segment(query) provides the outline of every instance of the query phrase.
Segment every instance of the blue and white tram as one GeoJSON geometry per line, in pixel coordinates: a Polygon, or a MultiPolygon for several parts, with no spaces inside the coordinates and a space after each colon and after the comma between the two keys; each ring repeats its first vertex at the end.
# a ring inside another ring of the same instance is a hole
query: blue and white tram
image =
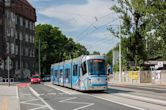
{"type": "Polygon", "coordinates": [[[53,84],[59,85],[71,88],[82,91],[97,90],[106,90],[107,88],[107,76],[106,71],[105,56],[95,55],[85,55],[74,59],[65,61],[64,62],[56,63],[51,65],[51,80],[53,84]]]}

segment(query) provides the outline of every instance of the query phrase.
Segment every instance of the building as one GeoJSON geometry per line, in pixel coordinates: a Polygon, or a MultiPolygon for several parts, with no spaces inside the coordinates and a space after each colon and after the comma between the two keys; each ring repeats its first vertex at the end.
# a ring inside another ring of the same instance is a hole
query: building
{"type": "Polygon", "coordinates": [[[34,71],[35,57],[34,37],[34,30],[36,19],[36,13],[35,8],[33,8],[31,4],[26,0],[0,0],[0,29],[1,27],[0,31],[0,57],[1,61],[0,70],[0,75],[1,79],[6,80],[4,79],[8,77],[8,63],[6,59],[9,58],[10,64],[10,77],[14,80],[16,80],[28,77],[29,73],[33,72],[34,71]]]}

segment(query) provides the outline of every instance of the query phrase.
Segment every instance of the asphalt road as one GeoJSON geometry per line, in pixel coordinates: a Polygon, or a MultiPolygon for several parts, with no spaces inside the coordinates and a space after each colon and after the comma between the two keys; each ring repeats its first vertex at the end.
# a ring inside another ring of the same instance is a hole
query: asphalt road
{"type": "Polygon", "coordinates": [[[31,86],[40,96],[49,106],[55,110],[134,110],[136,109],[132,108],[118,104],[108,101],[103,100],[92,96],[86,93],[85,94],[80,93],[76,94],[68,94],[50,87],[49,87],[45,85],[39,84],[41,85],[36,84],[38,85],[31,85],[31,86]]]}
{"type": "Polygon", "coordinates": [[[165,88],[142,87],[118,86],[113,85],[109,87],[107,91],[101,92],[81,92],[67,88],[59,86],[53,85],[50,83],[46,83],[44,84],[20,85],[19,92],[20,102],[21,106],[21,110],[166,110],[166,97],[165,88]]]}

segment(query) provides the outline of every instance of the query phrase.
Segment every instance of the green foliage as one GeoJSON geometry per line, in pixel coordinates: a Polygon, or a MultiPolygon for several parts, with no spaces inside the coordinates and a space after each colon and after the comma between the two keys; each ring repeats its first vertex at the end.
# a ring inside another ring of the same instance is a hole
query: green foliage
{"type": "Polygon", "coordinates": [[[89,53],[85,47],[79,44],[74,42],[72,38],[68,38],[60,31],[58,27],[54,27],[50,25],[46,24],[40,24],[35,27],[35,41],[36,57],[37,55],[36,59],[38,62],[38,58],[39,40],[40,37],[40,42],[41,51],[40,49],[41,55],[41,66],[42,72],[49,73],[51,64],[62,61],[73,58],[77,57],[84,54],[88,54],[89,53]]]}
{"type": "MultiPolygon", "coordinates": [[[[130,69],[131,64],[127,62],[132,61],[133,61],[135,65],[135,67],[141,66],[143,65],[145,60],[154,59],[159,59],[166,60],[166,32],[165,34],[166,26],[166,19],[165,21],[166,15],[166,4],[165,0],[118,0],[118,5],[113,6],[111,9],[118,14],[120,19],[122,20],[121,29],[121,36],[122,54],[124,62],[126,62],[126,67],[130,69]]],[[[120,33],[115,30],[114,29],[112,25],[109,29],[112,34],[114,34],[114,36],[119,37],[120,33]]]]}
{"type": "Polygon", "coordinates": [[[107,57],[107,63],[111,65],[112,65],[112,62],[113,54],[111,49],[106,55],[107,57]]]}
{"type": "Polygon", "coordinates": [[[92,55],[100,55],[100,52],[96,51],[93,51],[92,55]]]}

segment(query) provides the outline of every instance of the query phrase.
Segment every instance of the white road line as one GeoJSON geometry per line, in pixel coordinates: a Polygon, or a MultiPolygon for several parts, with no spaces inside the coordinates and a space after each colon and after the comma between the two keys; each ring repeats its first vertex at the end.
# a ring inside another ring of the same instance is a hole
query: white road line
{"type": "Polygon", "coordinates": [[[56,95],[56,93],[46,93],[49,95],[56,95]]]}
{"type": "Polygon", "coordinates": [[[90,95],[92,96],[100,99],[114,103],[125,106],[131,108],[133,108],[139,110],[148,110],[146,109],[135,106],[123,103],[116,101],[115,101],[108,99],[98,96],[96,96],[90,95]]]}
{"type": "Polygon", "coordinates": [[[127,97],[130,98],[140,100],[154,103],[159,104],[166,105],[166,101],[162,100],[156,99],[145,97],[139,96],[128,94],[118,93],[117,96],[127,97]]]}
{"type": "Polygon", "coordinates": [[[23,94],[20,96],[30,96],[32,94],[23,94]]]}
{"type": "Polygon", "coordinates": [[[94,103],[80,102],[75,102],[70,100],[72,100],[78,98],[76,97],[73,97],[59,101],[60,102],[68,103],[73,104],[85,104],[87,105],[83,106],[73,109],[74,110],[78,110],[89,107],[90,106],[94,105],[94,103]]]}
{"type": "Polygon", "coordinates": [[[21,104],[25,104],[30,105],[41,106],[39,107],[44,106],[40,104],[28,103],[20,102],[21,104]]]}
{"type": "Polygon", "coordinates": [[[31,89],[33,88],[29,86],[30,91],[36,96],[39,97],[41,95],[39,94],[33,89],[31,89]]]}
{"type": "Polygon", "coordinates": [[[64,90],[63,90],[51,85],[49,85],[43,84],[45,85],[55,89],[67,94],[71,95],[72,94],[68,92],[64,90]]]}
{"type": "Polygon", "coordinates": [[[57,93],[63,95],[63,94],[67,94],[65,93],[57,93]]]}
{"type": "Polygon", "coordinates": [[[90,103],[90,104],[83,106],[72,110],[78,110],[89,107],[93,105],[94,105],[94,103],[90,103]]]}
{"type": "Polygon", "coordinates": [[[64,102],[75,99],[78,97],[73,97],[59,101],[60,102],[64,102]]]}
{"type": "Polygon", "coordinates": [[[22,103],[24,103],[33,101],[40,100],[38,99],[30,99],[32,100],[22,101],[22,103]]]}
{"type": "Polygon", "coordinates": [[[51,110],[55,110],[57,109],[53,109],[46,101],[42,99],[38,93],[32,88],[29,86],[30,89],[33,94],[38,98],[51,110]]]}
{"type": "Polygon", "coordinates": [[[19,92],[18,94],[19,89],[18,91],[18,86],[16,86],[16,96],[18,100],[19,98],[19,92]]]}
{"type": "Polygon", "coordinates": [[[39,107],[31,109],[29,110],[35,110],[45,108],[48,106],[42,106],[44,107],[39,107]]]}

